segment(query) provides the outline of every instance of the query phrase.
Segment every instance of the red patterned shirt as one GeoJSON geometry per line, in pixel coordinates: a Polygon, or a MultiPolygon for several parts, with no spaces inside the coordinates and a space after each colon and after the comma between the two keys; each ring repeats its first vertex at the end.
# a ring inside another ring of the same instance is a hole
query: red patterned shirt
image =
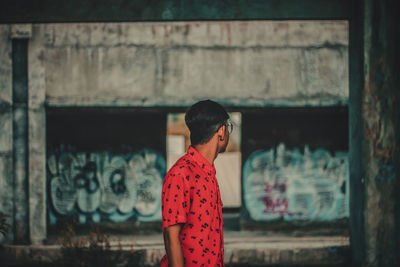
{"type": "MultiPolygon", "coordinates": [[[[214,165],[212,165],[197,151],[191,146],[186,155],[182,156],[168,172],[163,182],[162,197],[162,215],[163,231],[169,226],[179,223],[184,224],[179,235],[185,262],[185,266],[224,266],[223,235],[222,203],[214,165]]],[[[168,266],[168,258],[166,254],[161,261],[161,267],[168,266]]]]}

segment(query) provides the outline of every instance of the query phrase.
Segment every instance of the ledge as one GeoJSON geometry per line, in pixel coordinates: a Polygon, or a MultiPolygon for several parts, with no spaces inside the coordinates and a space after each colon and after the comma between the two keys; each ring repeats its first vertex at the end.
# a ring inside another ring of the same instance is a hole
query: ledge
{"type": "MultiPolygon", "coordinates": [[[[328,236],[306,237],[276,236],[263,232],[225,231],[225,265],[230,266],[236,266],[244,264],[248,266],[267,265],[279,265],[302,266],[306,265],[341,266],[348,264],[350,260],[349,238],[345,236],[328,236]]],[[[148,235],[134,236],[113,236],[109,238],[110,244],[109,249],[99,248],[90,248],[78,250],[71,248],[67,249],[59,245],[32,245],[28,246],[4,245],[0,247],[0,258],[4,259],[3,263],[9,266],[21,265],[28,266],[45,265],[71,263],[69,257],[73,257],[73,260],[89,261],[91,265],[99,261],[105,265],[144,266],[158,266],[161,259],[165,252],[161,233],[148,235]]],[[[98,262],[95,266],[102,266],[98,262]]]]}

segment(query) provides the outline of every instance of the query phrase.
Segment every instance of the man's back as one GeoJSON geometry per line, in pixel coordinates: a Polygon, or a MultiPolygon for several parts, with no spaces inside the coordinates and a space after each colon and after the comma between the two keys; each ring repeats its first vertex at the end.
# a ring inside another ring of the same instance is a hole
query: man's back
{"type": "MultiPolygon", "coordinates": [[[[185,262],[185,266],[224,266],[223,261],[223,235],[222,204],[219,187],[215,174],[215,168],[194,148],[190,147],[186,155],[182,156],[168,172],[164,180],[162,194],[162,208],[163,232],[169,226],[177,224],[183,224],[179,237],[185,262]]],[[[161,266],[168,266],[168,258],[167,255],[162,258],[161,266]]]]}
{"type": "Polygon", "coordinates": [[[185,115],[185,122],[190,132],[190,139],[191,145],[187,154],[178,161],[165,176],[162,193],[162,209],[164,241],[167,254],[162,259],[161,266],[181,267],[186,266],[224,266],[222,204],[218,183],[215,174],[214,162],[219,153],[225,152],[229,141],[230,134],[234,128],[229,119],[229,115],[221,105],[211,100],[204,100],[196,103],[189,108],[185,115]]]}

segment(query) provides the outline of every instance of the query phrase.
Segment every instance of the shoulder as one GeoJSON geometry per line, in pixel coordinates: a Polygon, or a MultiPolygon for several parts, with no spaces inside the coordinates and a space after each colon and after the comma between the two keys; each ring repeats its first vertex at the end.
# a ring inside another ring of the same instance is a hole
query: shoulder
{"type": "Polygon", "coordinates": [[[174,173],[172,174],[180,173],[184,172],[188,170],[188,167],[194,166],[194,164],[190,156],[186,154],[185,154],[177,160],[175,164],[171,167],[167,174],[174,173]]]}
{"type": "Polygon", "coordinates": [[[166,178],[172,177],[179,176],[185,177],[187,175],[189,168],[188,170],[188,166],[192,163],[191,162],[187,154],[184,155],[176,161],[176,163],[170,168],[165,177],[166,178]]]}

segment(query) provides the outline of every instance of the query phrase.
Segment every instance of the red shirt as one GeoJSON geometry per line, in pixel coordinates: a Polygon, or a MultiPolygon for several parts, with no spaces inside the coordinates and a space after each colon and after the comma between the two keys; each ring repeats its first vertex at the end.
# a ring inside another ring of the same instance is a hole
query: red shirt
{"type": "MultiPolygon", "coordinates": [[[[163,182],[162,197],[162,215],[163,231],[169,226],[179,223],[185,223],[179,235],[185,262],[185,266],[224,266],[223,235],[222,203],[214,165],[212,165],[198,152],[191,146],[186,155],[182,156],[168,172],[163,182]]],[[[161,261],[161,267],[168,266],[168,258],[166,254],[161,261]]]]}

